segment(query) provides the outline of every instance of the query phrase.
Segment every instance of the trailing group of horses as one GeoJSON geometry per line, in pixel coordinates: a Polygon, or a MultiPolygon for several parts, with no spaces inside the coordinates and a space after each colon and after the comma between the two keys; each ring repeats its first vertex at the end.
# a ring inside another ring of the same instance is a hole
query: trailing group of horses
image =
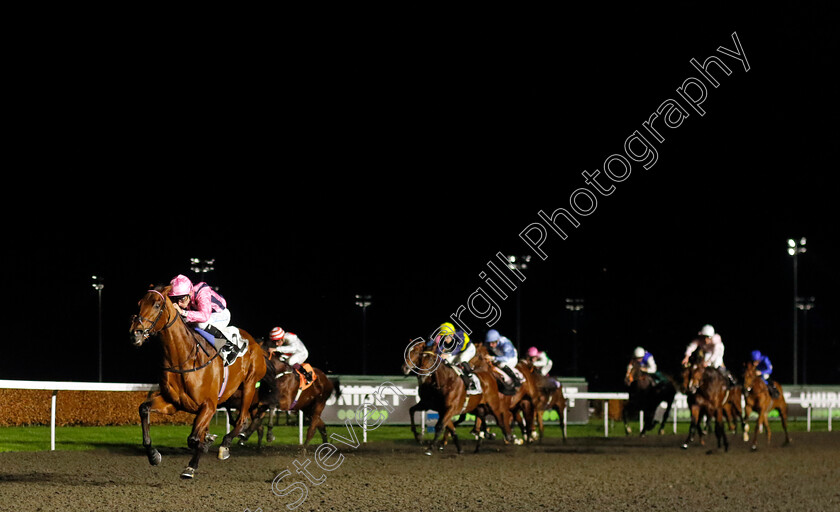
{"type": "Polygon", "coordinates": [[[688,435],[682,446],[686,450],[697,436],[701,447],[705,445],[705,426],[713,422],[718,447],[728,451],[729,446],[726,429],[735,434],[740,423],[744,441],[749,442],[749,425],[747,421],[753,410],[759,414],[751,448],[756,451],[758,434],[762,428],[766,431],[766,438],[769,445],[771,434],[768,415],[773,410],[778,411],[785,436],[785,444],[791,443],[787,427],[787,416],[788,410],[781,385],[777,382],[772,383],[778,392],[775,396],[771,394],[767,384],[756,371],[755,362],[749,362],[744,365],[741,382],[733,385],[720,370],[704,365],[702,351],[696,351],[682,371],[678,382],[666,375],[659,383],[649,374],[641,370],[637,361],[632,361],[628,367],[625,383],[629,388],[629,399],[623,411],[626,432],[630,434],[629,419],[642,410],[644,419],[641,436],[655,427],[654,414],[663,401],[666,405],[658,433],[662,434],[678,389],[686,395],[691,418],[688,435]]]}
{"type": "MultiPolygon", "coordinates": [[[[262,442],[264,417],[269,414],[267,441],[272,441],[273,415],[275,411],[301,411],[310,422],[304,445],[308,445],[317,429],[326,443],[326,427],[320,416],[329,398],[340,394],[339,382],[313,367],[313,381],[304,387],[298,373],[242,329],[238,330],[248,345],[248,350],[227,367],[213,343],[183,321],[168,296],[170,286],[158,286],[146,292],[139,302],[139,312],[132,320],[130,330],[137,347],[153,335],[161,340],[164,358],[159,390],[153,393],[139,406],[143,443],[150,465],[160,465],[161,455],[152,444],[149,432],[149,413],[174,414],[177,410],[196,414],[187,443],[193,455],[181,477],[193,478],[201,457],[216,440],[208,431],[210,420],[220,406],[239,411],[233,427],[223,438],[218,453],[219,460],[230,458],[230,445],[237,435],[242,443],[254,432],[258,432],[258,447],[262,442]]],[[[418,342],[405,351],[403,374],[417,373],[419,402],[410,408],[411,430],[418,443],[424,444],[423,435],[417,431],[414,414],[418,411],[434,410],[439,413],[433,439],[424,446],[428,455],[442,449],[450,437],[458,453],[463,452],[455,427],[471,413],[476,420],[472,433],[477,439],[475,451],[479,451],[483,440],[494,437],[487,428],[487,417],[492,416],[503,434],[505,444],[539,442],[543,437],[543,411],[553,410],[558,413],[562,428],[566,404],[561,385],[553,379],[545,377],[527,361],[521,359],[516,366],[522,378],[519,386],[512,392],[500,389],[501,371],[494,367],[484,344],[476,344],[476,354],[469,363],[479,385],[471,390],[461,370],[441,362],[439,347],[418,342]],[[523,438],[517,439],[513,432],[513,424],[519,427],[523,438]]],[[[704,445],[704,422],[714,421],[718,445],[728,449],[724,420],[734,434],[739,422],[746,442],[749,430],[746,420],[754,409],[757,413],[756,434],[763,426],[770,441],[768,413],[774,409],[779,411],[788,444],[787,407],[779,384],[777,397],[773,397],[751,363],[745,366],[742,385],[730,386],[720,372],[703,364],[701,353],[684,368],[679,382],[668,376],[658,383],[634,362],[629,365],[625,381],[629,389],[629,398],[623,412],[626,432],[630,433],[628,419],[640,411],[644,412],[643,435],[655,427],[655,411],[663,401],[667,406],[658,431],[662,434],[678,388],[686,394],[691,412],[691,424],[684,448],[697,436],[704,445]],[[741,410],[741,396],[746,406],[741,410]]],[[[756,449],[757,435],[751,448],[756,449]]]]}

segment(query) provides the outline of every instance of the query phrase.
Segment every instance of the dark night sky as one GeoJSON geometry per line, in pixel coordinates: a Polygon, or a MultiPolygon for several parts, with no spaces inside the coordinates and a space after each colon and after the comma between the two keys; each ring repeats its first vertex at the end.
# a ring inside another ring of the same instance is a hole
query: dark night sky
{"type": "MultiPolygon", "coordinates": [[[[584,24],[558,13],[494,21],[483,29],[448,26],[446,31],[350,30],[303,38],[274,51],[214,53],[213,57],[155,59],[153,49],[136,47],[118,51],[92,39],[72,49],[35,50],[52,80],[48,86],[33,73],[18,74],[21,113],[13,141],[25,156],[11,167],[20,184],[7,180],[3,208],[6,230],[2,261],[6,331],[0,378],[97,381],[97,297],[89,276],[104,274],[103,309],[105,381],[155,382],[160,360],[155,344],[136,350],[128,340],[129,319],[148,286],[188,272],[189,257],[216,258],[216,269],[206,277],[229,300],[234,324],[262,337],[276,324],[300,335],[314,364],[337,373],[362,373],[361,314],[353,294],[368,293],[368,373],[396,374],[407,341],[428,334],[483,284],[479,274],[495,253],[531,254],[518,235],[543,211],[568,206],[570,193],[584,185],[581,171],[597,169],[667,99],[694,71],[688,59],[704,60],[720,46],[733,48],[731,34],[736,31],[752,68],[747,73],[735,59],[721,57],[734,71],[709,90],[703,118],[693,112],[657,146],[659,161],[648,171],[634,164],[631,175],[563,240],[550,234],[546,261],[533,261],[521,290],[521,345],[545,347],[561,376],[586,376],[592,389],[616,390],[628,355],[638,343],[653,351],[663,369],[673,370],[692,335],[709,322],[724,336],[727,365],[737,367],[754,347],[771,355],[781,382],[792,382],[792,264],[784,249],[787,237],[808,236],[808,252],[800,257],[800,293],[817,298],[807,322],[807,379],[813,383],[840,383],[838,236],[835,207],[836,103],[832,74],[837,54],[836,32],[821,9],[736,13],[704,6],[700,9],[600,19],[584,24]],[[578,325],[576,370],[572,317],[563,304],[572,297],[586,300],[578,325]]],[[[503,316],[495,327],[512,339],[516,336],[516,305],[513,296],[497,302],[503,316]]],[[[481,340],[487,327],[467,313],[464,318],[481,340]]]]}

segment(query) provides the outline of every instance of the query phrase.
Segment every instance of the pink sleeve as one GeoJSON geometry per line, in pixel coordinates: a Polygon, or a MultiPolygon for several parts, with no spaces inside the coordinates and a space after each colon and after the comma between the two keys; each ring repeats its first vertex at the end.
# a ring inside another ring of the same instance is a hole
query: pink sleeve
{"type": "Polygon", "coordinates": [[[211,291],[210,287],[205,287],[195,296],[195,304],[196,310],[187,310],[185,319],[187,322],[202,323],[208,322],[212,312],[211,291]]]}

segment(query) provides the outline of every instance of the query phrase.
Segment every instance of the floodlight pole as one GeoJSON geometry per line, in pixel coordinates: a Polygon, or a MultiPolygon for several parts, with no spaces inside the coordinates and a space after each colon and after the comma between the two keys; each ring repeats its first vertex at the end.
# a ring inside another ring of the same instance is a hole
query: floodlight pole
{"type": "MultiPolygon", "coordinates": [[[[521,358],[521,288],[521,284],[515,289],[516,297],[516,348],[521,358]]],[[[531,258],[531,256],[529,255],[517,257],[513,255],[508,255],[507,258],[509,268],[521,271],[527,269],[531,258]]]]}
{"type": "Polygon", "coordinates": [[[798,313],[799,309],[798,284],[798,254],[806,252],[806,238],[802,237],[799,241],[792,239],[788,239],[788,254],[793,258],[793,384],[798,386],[798,371],[799,367],[798,354],[798,313]]]}
{"type": "Polygon", "coordinates": [[[103,354],[102,331],[102,291],[104,287],[104,278],[101,276],[92,276],[93,281],[92,286],[97,291],[98,297],[98,376],[99,382],[103,382],[103,354]]]}
{"type": "Polygon", "coordinates": [[[367,375],[367,351],[366,328],[366,309],[372,304],[370,295],[357,295],[354,296],[356,300],[355,305],[360,307],[362,310],[362,359],[363,357],[362,366],[362,374],[367,375]]]}

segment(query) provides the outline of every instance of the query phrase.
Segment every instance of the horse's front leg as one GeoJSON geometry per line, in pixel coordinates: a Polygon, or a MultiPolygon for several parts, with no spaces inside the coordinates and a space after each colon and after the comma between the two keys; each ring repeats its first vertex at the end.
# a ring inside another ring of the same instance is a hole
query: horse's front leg
{"type": "Polygon", "coordinates": [[[694,433],[697,430],[702,430],[700,423],[700,414],[699,407],[692,405],[690,411],[690,423],[687,437],[685,441],[682,446],[683,449],[687,449],[689,447],[689,443],[692,442],[694,433]]]}
{"type": "Polygon", "coordinates": [[[155,466],[161,463],[162,458],[159,452],[152,445],[150,435],[150,412],[154,412],[169,415],[174,414],[176,410],[175,406],[164,399],[159,392],[143,402],[139,407],[139,413],[141,421],[142,435],[142,442],[147,454],[148,459],[151,465],[155,466]]]}
{"type": "MultiPolygon", "coordinates": [[[[199,408],[195,418],[192,431],[187,440],[189,447],[193,449],[193,456],[188,465],[181,474],[182,478],[193,478],[198,466],[201,455],[206,452],[209,446],[207,440],[207,436],[209,424],[216,410],[216,402],[207,400],[199,408]]],[[[241,421],[244,415],[241,413],[238,421],[241,421]]]]}
{"type": "Polygon", "coordinates": [[[724,426],[724,417],[723,413],[722,408],[718,408],[716,412],[715,423],[715,431],[718,443],[718,450],[721,446],[722,441],[725,451],[728,451],[728,439],[726,435],[726,430],[724,426]]]}
{"type": "Polygon", "coordinates": [[[415,421],[415,414],[418,410],[422,413],[427,410],[427,406],[422,400],[416,404],[409,409],[410,419],[410,427],[416,441],[421,445],[423,444],[423,434],[421,433],[418,434],[415,421]]]}
{"type": "Polygon", "coordinates": [[[440,449],[442,441],[441,432],[446,432],[446,427],[451,424],[451,420],[454,413],[453,408],[449,407],[441,412],[439,419],[435,426],[435,431],[433,439],[428,445],[425,453],[428,455],[432,455],[432,450],[436,448],[440,449]]]}
{"type": "Polygon", "coordinates": [[[743,431],[743,442],[749,442],[749,434],[750,428],[748,420],[752,412],[752,408],[751,403],[747,402],[744,409],[742,413],[741,419],[743,431]]]}
{"type": "Polygon", "coordinates": [[[632,427],[630,427],[630,422],[628,422],[628,416],[630,416],[632,408],[630,404],[626,404],[622,411],[622,419],[624,423],[625,431],[626,436],[632,434],[632,427]]]}

